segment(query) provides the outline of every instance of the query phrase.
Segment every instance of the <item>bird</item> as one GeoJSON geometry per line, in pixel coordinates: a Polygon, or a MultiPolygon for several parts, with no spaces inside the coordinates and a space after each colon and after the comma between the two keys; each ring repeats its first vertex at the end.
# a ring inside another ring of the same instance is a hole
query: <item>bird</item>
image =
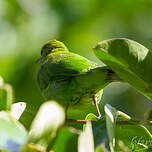
{"type": "Polygon", "coordinates": [[[63,108],[64,106],[66,113],[68,108],[86,108],[90,105],[94,104],[96,108],[97,114],[99,119],[101,118],[101,114],[99,109],[98,104],[101,98],[103,88],[113,81],[119,81],[120,79],[109,67],[105,66],[103,67],[91,61],[84,57],[69,51],[65,44],[60,41],[56,40],[50,40],[44,44],[41,49],[41,53],[40,58],[35,62],[41,64],[37,74],[37,79],[39,87],[43,96],[47,100],[53,100],[60,104],[63,108]]]}

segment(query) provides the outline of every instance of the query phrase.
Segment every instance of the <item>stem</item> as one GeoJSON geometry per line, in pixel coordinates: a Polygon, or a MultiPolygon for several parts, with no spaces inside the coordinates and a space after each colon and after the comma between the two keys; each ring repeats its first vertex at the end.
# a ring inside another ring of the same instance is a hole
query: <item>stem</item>
{"type": "MultiPolygon", "coordinates": [[[[140,120],[131,119],[129,120],[118,120],[117,119],[116,124],[125,125],[141,125],[142,124],[140,120]]],[[[69,122],[74,123],[78,122],[76,123],[80,123],[84,124],[89,121],[93,122],[93,123],[101,120],[96,120],[98,121],[94,120],[79,120],[71,119],[67,119],[66,122],[68,123],[69,122]]],[[[148,125],[152,125],[152,122],[149,121],[148,123],[150,124],[148,125]]]]}

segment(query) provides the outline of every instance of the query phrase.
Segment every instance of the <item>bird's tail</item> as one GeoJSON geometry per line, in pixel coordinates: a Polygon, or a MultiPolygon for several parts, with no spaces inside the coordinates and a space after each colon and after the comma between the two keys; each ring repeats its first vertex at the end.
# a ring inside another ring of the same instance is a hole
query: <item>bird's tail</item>
{"type": "Polygon", "coordinates": [[[78,76],[76,79],[78,85],[83,86],[87,88],[98,88],[99,90],[103,88],[109,84],[109,83],[114,82],[120,82],[122,81],[118,75],[117,77],[117,74],[111,70],[108,66],[104,66],[106,67],[99,67],[92,69],[87,72],[83,74],[78,76]]]}
{"type": "Polygon", "coordinates": [[[107,81],[110,80],[108,81],[117,82],[123,82],[123,80],[111,69],[107,66],[103,66],[105,67],[99,67],[99,70],[107,70],[108,72],[107,77],[107,81]]]}
{"type": "Polygon", "coordinates": [[[103,73],[105,71],[107,74],[105,78],[105,81],[112,82],[122,82],[123,80],[112,70],[107,66],[103,66],[105,67],[98,67],[94,69],[91,69],[89,72],[97,73],[102,71],[103,73]]]}

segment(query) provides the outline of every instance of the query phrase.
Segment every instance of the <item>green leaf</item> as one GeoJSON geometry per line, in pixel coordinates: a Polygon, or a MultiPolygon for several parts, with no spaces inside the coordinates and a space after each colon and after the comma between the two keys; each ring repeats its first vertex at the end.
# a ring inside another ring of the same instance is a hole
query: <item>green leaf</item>
{"type": "Polygon", "coordinates": [[[92,113],[90,113],[86,116],[85,120],[92,120],[97,121],[98,119],[98,117],[92,113]]]}
{"type": "MultiPolygon", "coordinates": [[[[90,113],[86,116],[85,120],[92,120],[92,124],[93,134],[95,147],[95,151],[99,152],[102,151],[100,152],[104,151],[106,152],[106,150],[108,151],[106,146],[108,145],[109,140],[106,138],[108,138],[107,134],[106,123],[105,117],[103,117],[99,120],[97,116],[92,113],[90,113]]],[[[86,125],[84,123],[83,127],[85,128],[86,125]]]]}
{"type": "MultiPolygon", "coordinates": [[[[110,121],[108,125],[107,118],[106,116],[107,127],[109,138],[110,141],[112,141],[112,139],[115,139],[115,148],[113,148],[113,151],[118,151],[129,152],[138,150],[144,152],[151,151],[152,146],[151,143],[152,139],[152,135],[150,133],[144,126],[140,124],[141,122],[137,120],[132,119],[131,117],[124,113],[120,111],[118,111],[114,108],[109,105],[107,106],[108,110],[105,109],[105,113],[109,113],[109,117],[115,121],[115,123],[116,124],[111,124],[111,122],[110,121]],[[111,132],[109,131],[110,130],[111,130],[111,132]],[[115,117],[115,120],[114,119],[115,117]],[[108,129],[109,128],[109,130],[108,129]]],[[[109,121],[109,118],[108,119],[109,121]]],[[[111,146],[110,147],[111,149],[111,146]]]]}
{"type": "Polygon", "coordinates": [[[105,107],[105,117],[102,117],[102,119],[97,121],[93,121],[92,124],[93,132],[95,147],[95,151],[98,152],[102,152],[115,151],[132,152],[138,150],[144,152],[150,152],[152,149],[151,140],[152,142],[152,136],[148,130],[142,125],[143,121],[135,120],[126,114],[120,111],[118,111],[114,108],[107,104],[105,107]],[[109,144],[110,146],[110,151],[109,148],[109,144]]]}
{"type": "Polygon", "coordinates": [[[152,139],[152,135],[150,133],[144,126],[140,125],[119,124],[117,125],[116,126],[116,149],[114,150],[119,151],[130,152],[134,151],[135,152],[139,150],[139,151],[146,152],[150,150],[152,146],[151,143],[152,139]]]}
{"type": "Polygon", "coordinates": [[[11,105],[13,102],[13,90],[11,86],[11,85],[8,84],[4,84],[2,77],[0,77],[0,110],[10,110],[11,109],[11,105]]]}
{"type": "Polygon", "coordinates": [[[94,152],[94,146],[93,135],[91,122],[88,121],[86,124],[86,126],[84,130],[80,135],[78,141],[78,152],[94,152]]]}
{"type": "Polygon", "coordinates": [[[135,120],[131,119],[131,117],[123,112],[118,110],[117,113],[117,115],[122,117],[124,119],[129,121],[133,121],[135,120]]]}
{"type": "Polygon", "coordinates": [[[53,102],[47,102],[43,104],[40,108],[40,109],[37,114],[31,126],[30,132],[30,136],[29,143],[32,143],[39,146],[41,150],[46,150],[46,149],[53,138],[55,138],[57,130],[64,122],[65,116],[64,111],[57,103],[52,101],[53,102]]]}
{"type": "Polygon", "coordinates": [[[131,117],[124,113],[120,111],[117,111],[117,113],[119,117],[117,118],[116,133],[116,146],[115,150],[118,151],[130,152],[135,151],[150,152],[152,149],[151,140],[152,142],[152,136],[146,127],[144,127],[147,126],[146,123],[148,123],[148,121],[141,121],[132,119],[131,117]],[[145,126],[142,125],[140,124],[144,124],[145,125],[145,126]]]}
{"type": "Polygon", "coordinates": [[[8,150],[12,152],[20,152],[21,148],[26,144],[28,136],[26,131],[20,123],[12,117],[9,113],[1,111],[0,114],[0,142],[1,140],[0,145],[0,149],[3,149],[8,150]]]}
{"type": "Polygon", "coordinates": [[[119,151],[128,152],[132,152],[138,150],[144,152],[148,152],[152,151],[152,147],[151,143],[152,139],[152,136],[148,130],[142,125],[143,121],[135,120],[126,114],[120,111],[118,111],[114,108],[107,104],[105,107],[105,117],[97,121],[93,121],[92,124],[93,132],[95,147],[95,151],[98,152],[119,151]],[[109,148],[109,144],[110,146],[110,151],[109,148]]]}
{"type": "Polygon", "coordinates": [[[152,63],[152,51],[149,50],[140,44],[134,41],[124,38],[114,38],[116,39],[111,39],[100,42],[95,48],[94,46],[94,52],[97,57],[103,62],[107,65],[115,72],[116,72],[119,77],[130,84],[139,91],[141,92],[150,99],[152,100],[152,69],[151,71],[152,63]]]}
{"type": "MultiPolygon", "coordinates": [[[[91,113],[90,113],[86,116],[85,120],[97,121],[98,119],[98,118],[95,114],[91,113]]],[[[83,129],[85,129],[86,125],[85,123],[83,126],[83,129]]]]}
{"type": "Polygon", "coordinates": [[[107,130],[109,139],[109,143],[111,151],[112,152],[114,152],[115,142],[115,129],[116,123],[117,113],[116,109],[111,106],[112,105],[106,104],[104,108],[105,111],[106,121],[107,130]]]}
{"type": "Polygon", "coordinates": [[[96,151],[103,150],[105,152],[106,152],[107,149],[107,152],[109,151],[109,141],[107,131],[106,125],[106,121],[105,117],[102,117],[100,120],[92,122],[92,126],[93,132],[94,140],[96,151]]]}
{"type": "Polygon", "coordinates": [[[52,148],[48,148],[51,149],[52,149],[56,152],[75,152],[79,151],[77,149],[78,145],[77,144],[78,138],[78,134],[79,132],[75,130],[77,129],[72,128],[62,128],[58,131],[57,136],[55,140],[55,142],[52,148]]]}

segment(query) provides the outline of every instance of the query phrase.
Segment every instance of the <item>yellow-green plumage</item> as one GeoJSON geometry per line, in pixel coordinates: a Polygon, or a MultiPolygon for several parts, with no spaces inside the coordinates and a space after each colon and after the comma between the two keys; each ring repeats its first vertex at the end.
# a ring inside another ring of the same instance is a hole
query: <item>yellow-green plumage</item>
{"type": "Polygon", "coordinates": [[[86,106],[90,104],[92,104],[94,94],[98,98],[98,102],[100,100],[102,92],[102,89],[111,82],[115,80],[117,76],[107,67],[100,67],[98,66],[94,63],[81,56],[74,53],[69,52],[68,50],[62,42],[56,40],[52,40],[48,42],[42,47],[41,57],[39,61],[40,63],[41,61],[41,66],[38,73],[38,82],[42,93],[46,100],[55,100],[60,104],[64,106],[68,105],[73,106],[86,106]]]}

